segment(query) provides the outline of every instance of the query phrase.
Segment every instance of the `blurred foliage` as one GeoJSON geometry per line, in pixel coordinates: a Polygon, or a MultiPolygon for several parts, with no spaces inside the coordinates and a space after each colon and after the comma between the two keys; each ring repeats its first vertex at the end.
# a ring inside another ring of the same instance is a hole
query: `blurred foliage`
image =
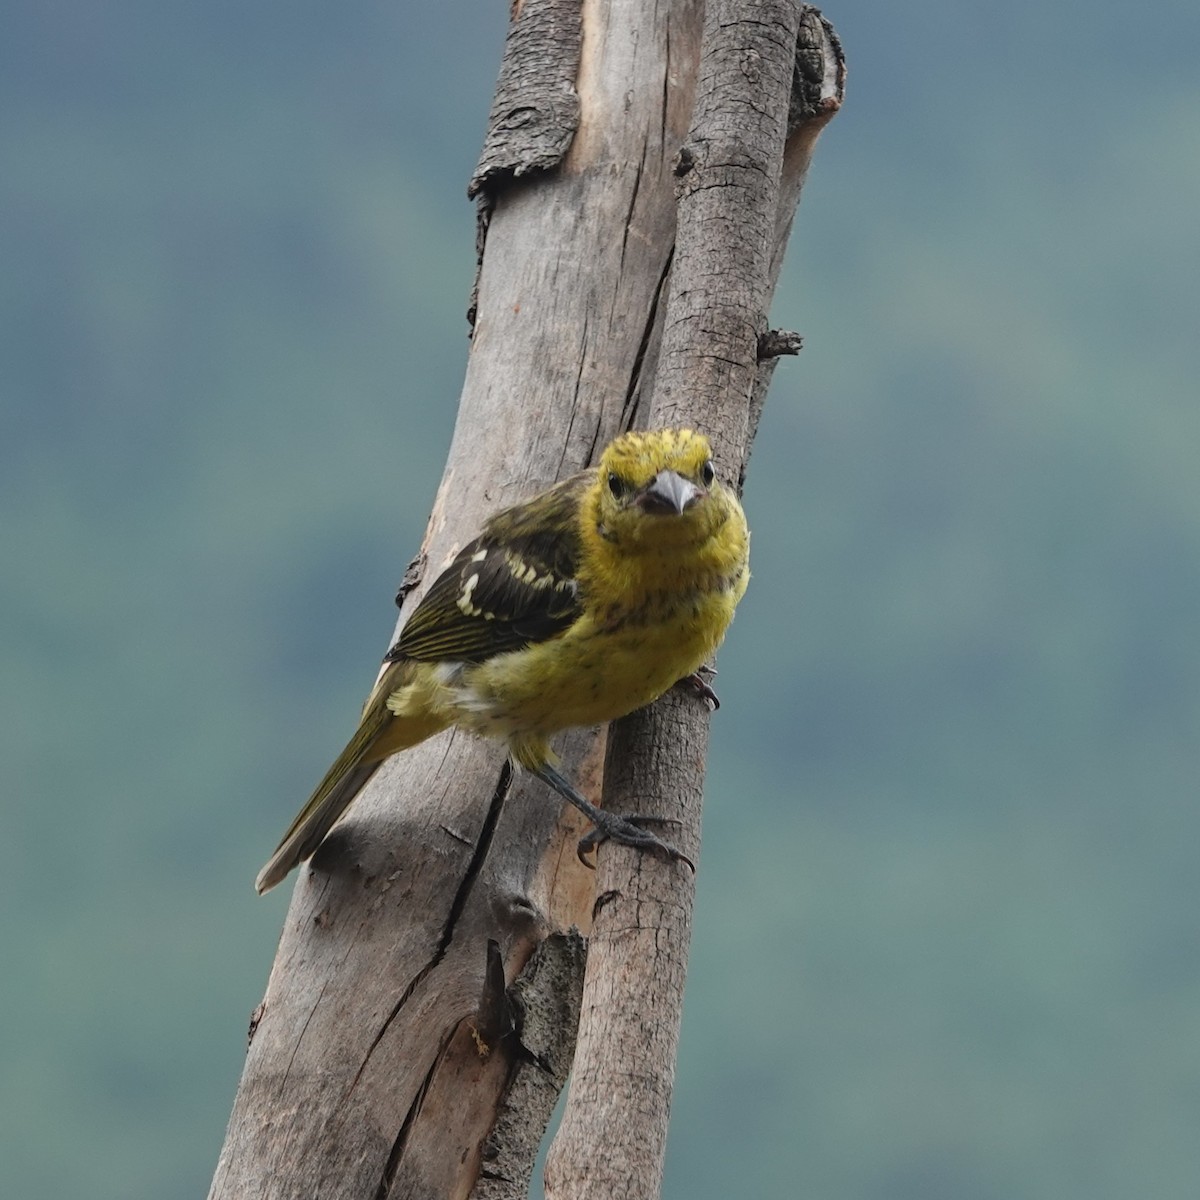
{"type": "MultiPolygon", "coordinates": [[[[1198,751],[1200,744],[1200,517],[1195,280],[1200,274],[1200,101],[1193,56],[1200,16],[1179,0],[1153,0],[1138,32],[1116,3],[988,6],[937,0],[921,9],[830,10],[850,54],[850,100],[821,143],[774,315],[807,336],[802,359],[779,370],[748,486],[757,574],[722,660],[695,943],[667,1173],[667,1199],[800,1195],[836,1200],[1181,1200],[1200,1194],[1198,751]]],[[[474,220],[462,193],[480,141],[503,35],[505,4],[371,5],[16,1],[0,44],[0,588],[3,797],[0,1152],[13,1196],[184,1200],[207,1187],[286,900],[255,901],[250,880],[284,823],[348,731],[392,626],[391,594],[420,535],[448,443],[463,363],[474,220]]]]}

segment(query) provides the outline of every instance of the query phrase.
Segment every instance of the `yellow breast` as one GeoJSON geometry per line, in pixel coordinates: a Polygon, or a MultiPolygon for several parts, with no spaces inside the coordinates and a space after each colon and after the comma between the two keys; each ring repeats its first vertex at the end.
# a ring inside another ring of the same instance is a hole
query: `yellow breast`
{"type": "Polygon", "coordinates": [[[544,641],[473,664],[454,662],[421,665],[387,702],[396,717],[455,725],[480,735],[507,740],[518,760],[523,761],[522,744],[544,745],[544,739],[559,730],[611,721],[651,702],[710,658],[721,642],[748,583],[748,532],[741,508],[730,492],[717,495],[721,508],[689,533],[685,520],[661,525],[667,537],[635,547],[610,542],[591,520],[585,523],[584,553],[577,581],[583,612],[566,630],[544,641]]]}
{"type": "Polygon", "coordinates": [[[748,582],[748,536],[740,508],[736,507],[713,544],[616,558],[609,570],[598,575],[594,563],[580,577],[585,613],[556,638],[462,669],[455,705],[455,723],[484,735],[509,739],[522,734],[548,735],[564,728],[610,721],[647,704],[702,665],[718,648],[748,582]]]}

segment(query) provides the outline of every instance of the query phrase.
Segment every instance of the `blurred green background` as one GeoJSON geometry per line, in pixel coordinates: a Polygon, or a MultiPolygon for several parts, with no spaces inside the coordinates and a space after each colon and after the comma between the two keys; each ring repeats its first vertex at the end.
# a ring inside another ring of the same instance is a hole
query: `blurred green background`
{"type": "MultiPolygon", "coordinates": [[[[778,371],[746,494],[755,534],[755,580],[722,657],[694,950],[667,1172],[666,1200],[795,1195],[832,1200],[1194,1200],[1200,1193],[1200,487],[1199,483],[1200,89],[1195,64],[1200,14],[1183,0],[997,5],[937,0],[922,6],[852,5],[829,9],[850,55],[849,101],[820,145],[773,316],[807,336],[804,354],[778,371]]],[[[180,1200],[205,1193],[238,1078],[248,1018],[264,987],[288,890],[257,901],[250,883],[266,852],[347,734],[393,625],[392,592],[420,536],[450,435],[465,356],[474,218],[463,192],[480,143],[507,17],[503,0],[431,4],[14,0],[0,45],[0,745],[5,779],[0,847],[0,1154],[8,1196],[180,1200]]]]}

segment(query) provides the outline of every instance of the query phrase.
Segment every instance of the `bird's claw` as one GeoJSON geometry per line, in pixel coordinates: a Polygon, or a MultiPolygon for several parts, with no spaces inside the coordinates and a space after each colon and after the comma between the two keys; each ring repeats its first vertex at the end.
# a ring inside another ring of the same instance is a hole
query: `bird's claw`
{"type": "Polygon", "coordinates": [[[604,812],[602,820],[596,821],[591,831],[581,838],[577,846],[577,856],[584,866],[594,870],[595,864],[586,857],[605,842],[610,841],[644,851],[654,852],[668,861],[682,861],[695,873],[695,864],[689,857],[675,847],[647,830],[645,826],[653,824],[679,824],[674,819],[644,815],[634,815],[623,817],[604,812]]]}
{"type": "Polygon", "coordinates": [[[696,671],[680,680],[679,684],[688,687],[711,705],[711,711],[716,712],[720,707],[720,700],[708,681],[717,674],[715,668],[703,666],[696,671]]]}

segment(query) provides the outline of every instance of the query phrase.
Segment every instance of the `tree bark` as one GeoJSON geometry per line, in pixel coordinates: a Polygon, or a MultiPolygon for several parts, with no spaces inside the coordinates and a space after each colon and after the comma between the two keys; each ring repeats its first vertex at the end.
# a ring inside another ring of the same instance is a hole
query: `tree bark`
{"type": "MultiPolygon", "coordinates": [[[[743,482],[753,434],[777,356],[800,348],[797,336],[767,329],[767,312],[799,194],[817,136],[840,105],[844,73],[837,37],[815,10],[792,0],[709,0],[693,123],[678,155],[679,196],[676,247],[648,425],[696,424],[710,436],[721,476],[743,482]]],[[[674,864],[616,847],[600,861],[578,1043],[566,1112],[546,1165],[547,1200],[651,1200],[660,1194],[694,897],[694,877],[674,864]]],[[[615,724],[610,731],[604,781],[605,806],[623,812],[653,812],[672,820],[671,835],[686,855],[699,863],[702,798],[709,727],[708,709],[679,689],[615,724]]]]}
{"type": "MultiPolygon", "coordinates": [[[[255,1016],[251,1044],[209,1198],[524,1197],[534,1153],[574,1050],[584,944],[596,898],[595,880],[574,858],[581,822],[538,782],[514,776],[501,748],[448,732],[386,763],[297,879],[266,994],[255,1016]]],[[[401,623],[439,570],[493,511],[591,463],[611,437],[634,424],[689,422],[713,431],[725,473],[740,477],[756,375],[740,370],[695,408],[656,349],[681,345],[686,333],[662,322],[673,256],[677,279],[687,279],[684,242],[675,254],[675,163],[692,119],[703,20],[698,0],[526,0],[516,5],[483,157],[471,186],[480,206],[480,264],[472,303],[473,339],[452,446],[423,544],[401,587],[401,623]],[[656,371],[670,400],[649,400],[656,371]]],[[[598,797],[604,761],[603,732],[582,729],[557,740],[568,768],[587,795],[598,797]]],[[[686,700],[669,760],[702,754],[707,725],[686,700]]],[[[698,829],[698,764],[685,762],[688,778],[671,785],[661,773],[642,801],[667,793],[690,796],[698,829]]],[[[773,193],[765,272],[772,278],[787,217],[773,193]]],[[[756,346],[769,289],[754,282],[744,325],[756,346]]],[[[678,871],[663,877],[656,864],[651,875],[677,884],[673,903],[690,910],[692,884],[678,871]]],[[[607,891],[611,869],[642,870],[605,846],[599,873],[607,891]]],[[[597,982],[592,973],[583,1037],[592,1038],[597,982]]],[[[671,934],[685,937],[672,989],[681,988],[688,919],[671,934]]],[[[575,1175],[595,1166],[590,1148],[575,1175]]],[[[686,336],[704,338],[702,317],[686,336]]]]}

